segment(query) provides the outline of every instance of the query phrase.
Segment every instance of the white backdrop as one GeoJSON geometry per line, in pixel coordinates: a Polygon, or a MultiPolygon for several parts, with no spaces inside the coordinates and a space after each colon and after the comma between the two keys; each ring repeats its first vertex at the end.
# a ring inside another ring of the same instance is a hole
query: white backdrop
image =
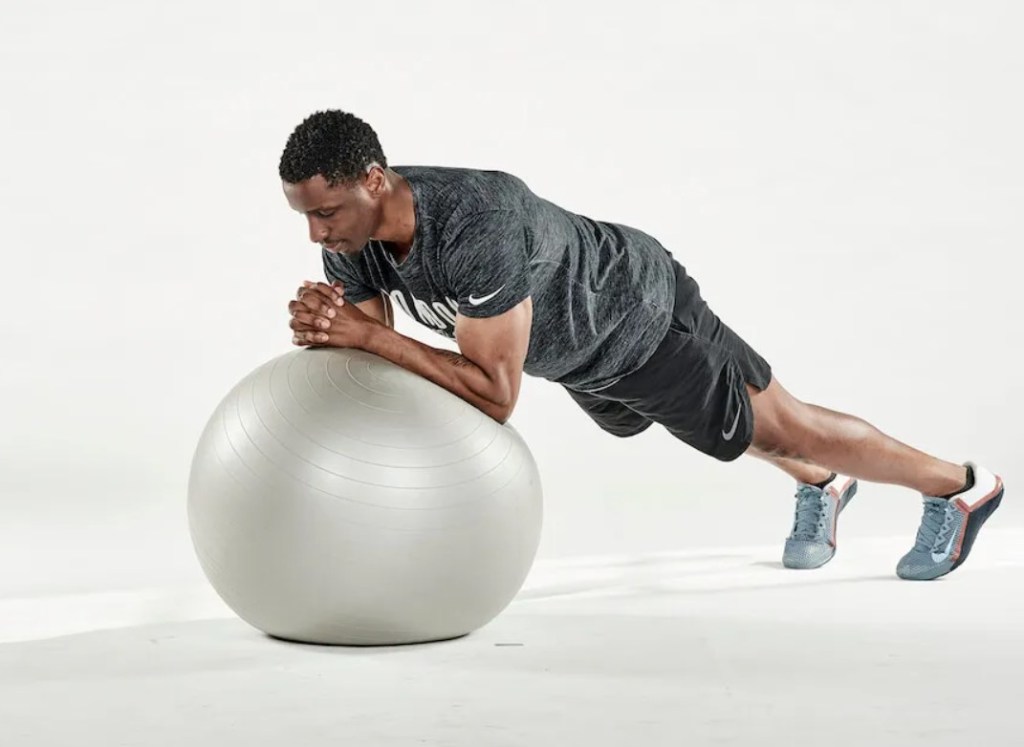
{"type": "MultiPolygon", "coordinates": [[[[199,577],[186,530],[183,498],[193,446],[208,415],[231,385],[259,363],[291,348],[285,304],[300,280],[320,274],[319,252],[281,196],[276,162],[291,128],[317,108],[349,109],[373,124],[392,163],[494,168],[516,173],[541,195],[591,217],[635,225],[657,236],[699,281],[711,307],[770,361],[780,381],[800,398],[860,415],[903,440],[951,460],[976,459],[1004,476],[1010,491],[997,520],[1007,527],[1024,519],[1014,489],[1022,470],[1017,428],[1024,418],[1018,277],[1023,205],[1022,10],[1012,2],[474,2],[171,3],[41,1],[6,9],[0,35],[0,224],[2,335],[0,458],[0,594],[23,594],[161,583],[199,577]]],[[[746,543],[782,543],[791,519],[792,481],[751,458],[720,465],[656,430],[624,442],[601,433],[554,384],[528,380],[513,420],[537,456],[547,490],[543,557],[746,543]]],[[[841,527],[846,536],[905,535],[909,548],[920,512],[917,495],[900,488],[865,486],[841,527]]],[[[400,330],[436,344],[442,340],[402,319],[400,330]]]]}

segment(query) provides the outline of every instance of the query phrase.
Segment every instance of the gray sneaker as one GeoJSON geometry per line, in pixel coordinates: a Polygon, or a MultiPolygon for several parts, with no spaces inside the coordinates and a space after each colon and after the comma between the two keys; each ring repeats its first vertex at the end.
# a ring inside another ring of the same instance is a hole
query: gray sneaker
{"type": "Polygon", "coordinates": [[[858,482],[850,477],[838,475],[823,489],[804,483],[797,483],[795,518],[792,531],[786,541],[783,557],[783,566],[793,569],[811,569],[820,567],[832,559],[836,550],[836,533],[838,516],[857,492],[858,482]]]}
{"type": "Polygon", "coordinates": [[[966,560],[981,527],[1001,503],[1004,489],[1001,478],[976,464],[967,461],[964,466],[973,468],[975,483],[970,489],[950,499],[924,496],[924,513],[916,537],[914,546],[898,563],[897,576],[909,580],[932,580],[953,571],[966,560]]]}

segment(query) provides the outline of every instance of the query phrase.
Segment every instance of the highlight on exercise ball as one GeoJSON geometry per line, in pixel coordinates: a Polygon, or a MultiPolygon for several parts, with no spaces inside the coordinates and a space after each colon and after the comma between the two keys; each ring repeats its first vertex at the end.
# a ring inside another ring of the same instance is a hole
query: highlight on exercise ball
{"type": "Polygon", "coordinates": [[[376,645],[432,641],[462,636],[489,622],[508,605],[521,588],[536,555],[542,523],[542,491],[536,463],[520,435],[439,386],[373,354],[350,349],[312,348],[289,352],[262,365],[236,385],[215,410],[202,433],[193,458],[188,489],[188,524],[199,562],[215,590],[244,621],[276,638],[323,644],[376,645]]]}

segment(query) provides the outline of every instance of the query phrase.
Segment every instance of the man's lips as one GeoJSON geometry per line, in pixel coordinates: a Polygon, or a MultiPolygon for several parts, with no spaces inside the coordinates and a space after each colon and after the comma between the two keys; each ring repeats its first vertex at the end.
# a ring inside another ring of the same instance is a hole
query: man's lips
{"type": "Polygon", "coordinates": [[[323,248],[328,250],[334,252],[338,251],[344,242],[344,240],[339,240],[330,244],[325,242],[321,244],[323,248]]]}

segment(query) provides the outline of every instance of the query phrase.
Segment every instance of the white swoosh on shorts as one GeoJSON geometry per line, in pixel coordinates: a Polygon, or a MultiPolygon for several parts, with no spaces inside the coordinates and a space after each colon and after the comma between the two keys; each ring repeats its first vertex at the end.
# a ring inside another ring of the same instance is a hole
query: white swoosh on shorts
{"type": "Polygon", "coordinates": [[[723,439],[727,441],[731,440],[737,430],[738,422],[742,413],[742,408],[740,408],[733,423],[731,427],[728,431],[723,430],[722,433],[723,439]]]}
{"type": "Polygon", "coordinates": [[[470,304],[474,306],[478,306],[493,298],[501,292],[505,286],[503,284],[499,289],[488,295],[478,298],[471,294],[467,299],[470,304]]]}

